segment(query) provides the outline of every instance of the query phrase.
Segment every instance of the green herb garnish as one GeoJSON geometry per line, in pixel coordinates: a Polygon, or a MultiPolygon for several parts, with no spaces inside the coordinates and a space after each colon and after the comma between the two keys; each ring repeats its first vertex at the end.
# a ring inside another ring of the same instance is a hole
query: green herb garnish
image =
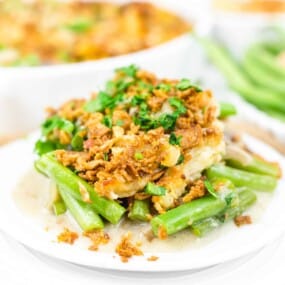
{"type": "Polygon", "coordinates": [[[142,153],[138,152],[137,152],[134,154],[134,158],[137,160],[142,160],[144,157],[142,153]]]}
{"type": "Polygon", "coordinates": [[[104,116],[102,122],[102,123],[108,127],[108,128],[112,128],[112,120],[111,116],[107,115],[108,116],[104,116]]]}
{"type": "Polygon", "coordinates": [[[181,142],[182,136],[178,136],[178,137],[174,134],[176,133],[171,133],[169,139],[169,143],[173,145],[178,145],[179,147],[181,142]]]}
{"type": "Polygon", "coordinates": [[[101,91],[94,100],[92,100],[88,102],[84,105],[84,110],[88,112],[101,112],[108,108],[110,109],[114,109],[118,103],[122,101],[123,99],[123,94],[120,93],[113,97],[107,93],[102,91],[101,91]]]}
{"type": "Polygon", "coordinates": [[[183,103],[180,99],[175,97],[172,97],[168,99],[169,104],[176,109],[175,112],[176,115],[179,116],[186,113],[187,109],[186,108],[183,104],[183,103]]]}
{"type": "Polygon", "coordinates": [[[119,72],[125,74],[125,75],[133,78],[135,77],[137,72],[139,69],[138,67],[132,64],[132,65],[125,67],[123,67],[116,69],[116,72],[119,72]]]}
{"type": "Polygon", "coordinates": [[[145,97],[141,95],[134,95],[136,96],[132,97],[131,102],[130,101],[131,106],[138,106],[145,102],[145,97]]]}
{"type": "Polygon", "coordinates": [[[124,125],[124,121],[119,119],[119,120],[116,121],[115,125],[118,126],[123,126],[124,125]]]}
{"type": "Polygon", "coordinates": [[[155,185],[154,183],[148,182],[147,186],[145,188],[145,193],[156,196],[161,196],[165,195],[166,191],[166,188],[165,188],[161,186],[155,185]]]}
{"type": "Polygon", "coordinates": [[[86,32],[92,28],[93,22],[89,19],[79,18],[77,19],[76,19],[72,22],[66,25],[65,24],[65,28],[75,33],[79,33],[78,34],[86,32]]]}
{"type": "Polygon", "coordinates": [[[51,151],[53,151],[57,149],[58,147],[56,143],[50,141],[46,141],[38,140],[35,145],[35,152],[40,156],[51,151]]]}
{"type": "Polygon", "coordinates": [[[181,91],[187,90],[188,89],[193,88],[196,90],[194,91],[200,92],[203,90],[198,86],[194,84],[188,79],[182,79],[176,86],[177,89],[181,91]]]}
{"type": "Polygon", "coordinates": [[[83,149],[83,141],[84,141],[82,137],[78,134],[74,135],[71,141],[71,145],[73,150],[78,151],[82,151],[83,149]]]}
{"type": "Polygon", "coordinates": [[[40,59],[38,55],[34,54],[30,54],[30,55],[25,56],[19,59],[12,63],[12,66],[37,66],[41,64],[40,59]]]}
{"type": "Polygon", "coordinates": [[[108,153],[104,153],[103,156],[104,161],[108,161],[109,159],[108,153]]]}
{"type": "Polygon", "coordinates": [[[177,116],[173,114],[163,114],[159,116],[158,121],[159,125],[160,125],[167,131],[172,131],[175,127],[176,122],[177,118],[177,116]]]}
{"type": "Polygon", "coordinates": [[[169,84],[164,83],[161,83],[155,87],[157,88],[155,89],[159,89],[165,92],[169,92],[171,89],[171,85],[169,84]]]}
{"type": "Polygon", "coordinates": [[[63,130],[64,131],[70,134],[72,134],[73,131],[75,127],[73,123],[67,120],[62,118],[55,115],[47,119],[41,126],[43,135],[47,136],[48,135],[55,129],[63,130]]]}
{"type": "Polygon", "coordinates": [[[179,157],[177,162],[176,165],[179,165],[184,162],[184,158],[185,159],[183,155],[181,154],[179,157]]]}

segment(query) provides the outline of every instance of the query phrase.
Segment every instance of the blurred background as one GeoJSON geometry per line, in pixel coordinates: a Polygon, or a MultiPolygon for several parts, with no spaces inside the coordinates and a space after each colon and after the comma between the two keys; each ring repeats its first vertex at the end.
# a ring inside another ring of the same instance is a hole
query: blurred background
{"type": "Polygon", "coordinates": [[[67,1],[45,0],[38,1],[2,0],[0,4],[0,142],[3,143],[37,129],[45,115],[44,110],[46,106],[56,106],[68,99],[75,97],[86,97],[101,87],[107,79],[111,77],[115,68],[131,64],[136,64],[161,76],[170,77],[188,78],[213,91],[218,100],[232,103],[238,108],[238,115],[231,126],[243,132],[248,132],[262,139],[285,154],[285,31],[284,27],[285,1],[243,0],[199,0],[107,1],[67,1]]]}

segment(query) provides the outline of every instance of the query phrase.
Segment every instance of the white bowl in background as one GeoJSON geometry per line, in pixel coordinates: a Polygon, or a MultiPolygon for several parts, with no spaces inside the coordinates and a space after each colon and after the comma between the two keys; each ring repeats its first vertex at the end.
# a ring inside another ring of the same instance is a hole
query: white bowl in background
{"type": "MultiPolygon", "coordinates": [[[[44,108],[47,106],[56,106],[70,98],[87,96],[102,85],[106,80],[112,76],[112,73],[115,68],[128,65],[134,63],[161,76],[178,77],[188,75],[187,69],[188,63],[191,59],[195,59],[195,55],[191,54],[190,49],[191,44],[188,33],[158,46],[145,50],[120,56],[93,61],[89,61],[75,64],[65,64],[49,66],[12,68],[0,68],[0,137],[20,133],[24,133],[32,130],[38,127],[44,116],[44,108]]],[[[152,2],[156,5],[171,10],[190,22],[195,24],[195,20],[201,16],[196,10],[203,11],[201,5],[198,7],[192,4],[196,1],[152,0],[147,1],[152,2]]],[[[115,1],[118,2],[129,2],[127,1],[115,1]]]]}

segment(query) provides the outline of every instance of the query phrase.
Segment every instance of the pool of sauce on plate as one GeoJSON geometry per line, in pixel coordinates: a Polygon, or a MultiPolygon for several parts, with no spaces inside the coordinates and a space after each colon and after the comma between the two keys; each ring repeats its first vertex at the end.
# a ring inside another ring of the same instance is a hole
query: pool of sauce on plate
{"type": "MultiPolygon", "coordinates": [[[[68,213],[57,217],[51,211],[48,206],[50,187],[50,180],[37,172],[31,168],[19,182],[13,193],[13,197],[16,204],[22,213],[38,221],[44,230],[54,233],[54,240],[56,240],[56,236],[66,227],[79,233],[81,232],[79,227],[68,213]]],[[[114,249],[121,239],[122,235],[128,231],[132,232],[134,241],[142,241],[141,249],[145,252],[167,252],[183,250],[185,249],[202,247],[214,241],[228,232],[234,230],[238,230],[232,222],[229,222],[210,233],[206,237],[200,238],[195,237],[188,229],[169,237],[167,240],[160,240],[156,238],[150,241],[146,236],[150,229],[149,223],[136,223],[129,221],[123,219],[118,225],[106,225],[105,230],[110,236],[110,242],[106,245],[100,247],[100,252],[114,252],[114,249]]],[[[265,193],[258,193],[258,201],[246,214],[250,215],[254,224],[259,219],[271,200],[272,195],[265,193]]],[[[82,244],[86,248],[86,238],[80,238],[84,240],[82,244]]]]}

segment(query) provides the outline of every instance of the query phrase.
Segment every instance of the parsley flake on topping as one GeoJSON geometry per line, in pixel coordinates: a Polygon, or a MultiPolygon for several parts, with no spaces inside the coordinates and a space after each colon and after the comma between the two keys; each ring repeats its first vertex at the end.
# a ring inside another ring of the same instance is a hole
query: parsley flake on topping
{"type": "Polygon", "coordinates": [[[66,25],[65,24],[65,28],[75,33],[84,33],[88,31],[88,30],[92,28],[93,24],[93,23],[90,19],[84,18],[79,18],[77,19],[76,19],[72,22],[66,25]]]}
{"type": "Polygon", "coordinates": [[[108,108],[109,109],[114,109],[118,104],[119,103],[123,101],[123,96],[125,96],[121,93],[120,93],[113,97],[107,93],[102,91],[100,91],[98,95],[95,99],[92,100],[87,102],[84,106],[84,110],[88,112],[101,112],[108,108]]]}
{"type": "Polygon", "coordinates": [[[193,88],[196,90],[194,91],[200,92],[203,90],[198,86],[194,84],[188,79],[182,79],[176,86],[177,89],[181,91],[187,90],[188,89],[193,88]]]}
{"type": "Polygon", "coordinates": [[[181,154],[179,157],[177,162],[176,165],[179,165],[184,162],[185,157],[181,154]]]}
{"type": "Polygon", "coordinates": [[[142,160],[144,157],[142,153],[141,152],[137,152],[134,154],[134,158],[137,160],[142,160]]]}
{"type": "Polygon", "coordinates": [[[102,123],[108,127],[108,128],[112,128],[112,120],[111,116],[107,115],[108,116],[103,117],[102,123]]]}
{"type": "Polygon", "coordinates": [[[120,72],[128,76],[133,78],[135,77],[138,70],[138,67],[132,64],[132,65],[125,67],[123,67],[116,69],[116,72],[120,72]]]}
{"type": "Polygon", "coordinates": [[[157,85],[156,88],[157,89],[159,89],[165,92],[169,92],[171,89],[171,85],[169,84],[163,83],[161,83],[157,85]]]}
{"type": "Polygon", "coordinates": [[[176,133],[171,133],[169,139],[169,143],[173,145],[178,145],[179,147],[182,137],[183,136],[178,136],[178,137],[174,134],[176,133]]]}
{"type": "Polygon", "coordinates": [[[156,196],[161,196],[165,195],[166,191],[166,188],[162,187],[150,182],[148,182],[147,186],[145,188],[145,193],[156,196]]]}
{"type": "Polygon", "coordinates": [[[178,98],[174,97],[170,97],[168,101],[171,106],[176,108],[176,109],[175,113],[176,111],[177,116],[180,116],[181,114],[185,114],[187,110],[185,106],[184,106],[182,101],[178,98]]]}
{"type": "Polygon", "coordinates": [[[60,117],[55,115],[55,116],[50,117],[43,123],[41,127],[43,135],[47,136],[48,135],[54,130],[57,129],[62,130],[70,134],[72,133],[75,127],[73,123],[72,122],[60,117]]]}

